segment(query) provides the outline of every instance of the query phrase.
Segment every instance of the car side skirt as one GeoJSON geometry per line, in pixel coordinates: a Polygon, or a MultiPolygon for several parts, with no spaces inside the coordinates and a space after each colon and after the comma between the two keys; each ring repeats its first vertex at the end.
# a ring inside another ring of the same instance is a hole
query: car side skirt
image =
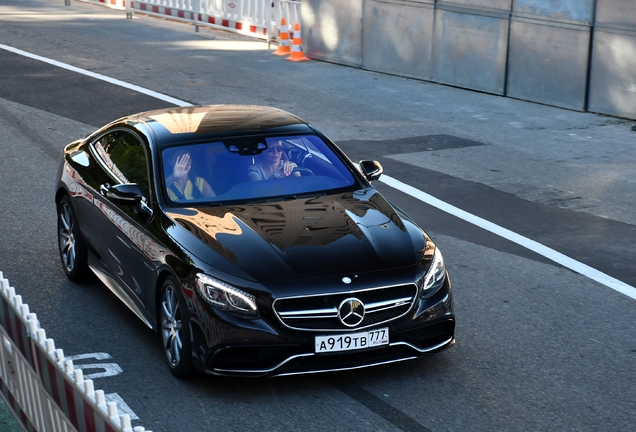
{"type": "Polygon", "coordinates": [[[154,328],[150,321],[138,306],[130,298],[122,287],[112,278],[99,268],[93,265],[89,264],[89,267],[105,286],[109,288],[139,319],[151,329],[155,329],[154,328]]]}

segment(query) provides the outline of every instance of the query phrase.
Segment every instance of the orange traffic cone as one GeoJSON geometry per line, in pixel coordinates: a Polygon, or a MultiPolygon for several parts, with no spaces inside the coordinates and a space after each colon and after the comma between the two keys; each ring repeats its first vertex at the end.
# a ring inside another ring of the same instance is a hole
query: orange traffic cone
{"type": "Polygon", "coordinates": [[[291,53],[290,57],[287,57],[286,60],[295,61],[305,61],[310,59],[304,55],[302,48],[302,40],[300,28],[300,24],[295,22],[294,29],[294,34],[291,53]]]}
{"type": "Polygon", "coordinates": [[[278,49],[272,54],[279,55],[289,55],[291,52],[291,48],[289,42],[289,32],[288,27],[286,23],[286,19],[282,17],[279,33],[278,49]]]}

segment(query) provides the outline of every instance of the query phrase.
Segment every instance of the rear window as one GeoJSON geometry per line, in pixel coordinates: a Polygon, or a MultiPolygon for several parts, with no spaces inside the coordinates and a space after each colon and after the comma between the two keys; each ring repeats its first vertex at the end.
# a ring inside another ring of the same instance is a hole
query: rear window
{"type": "Polygon", "coordinates": [[[323,194],[357,186],[357,180],[344,163],[319,136],[309,135],[293,136],[251,137],[215,142],[184,145],[167,148],[162,151],[162,164],[165,196],[172,205],[188,206],[196,203],[221,204],[234,202],[265,201],[302,195],[323,194]]]}

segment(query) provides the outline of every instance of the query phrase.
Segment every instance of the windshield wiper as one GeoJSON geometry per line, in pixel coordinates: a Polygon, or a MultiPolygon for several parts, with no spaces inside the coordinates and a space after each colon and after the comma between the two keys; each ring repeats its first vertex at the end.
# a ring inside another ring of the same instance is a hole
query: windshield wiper
{"type": "Polygon", "coordinates": [[[315,198],[327,195],[327,192],[303,192],[301,193],[289,194],[265,197],[259,197],[243,199],[237,199],[221,201],[214,201],[207,203],[211,206],[222,206],[236,204],[259,204],[280,201],[284,201],[311,198],[315,198]]]}
{"type": "Polygon", "coordinates": [[[305,193],[300,193],[284,195],[283,196],[282,198],[286,200],[291,200],[309,198],[315,198],[327,195],[325,192],[303,192],[305,193]]]}

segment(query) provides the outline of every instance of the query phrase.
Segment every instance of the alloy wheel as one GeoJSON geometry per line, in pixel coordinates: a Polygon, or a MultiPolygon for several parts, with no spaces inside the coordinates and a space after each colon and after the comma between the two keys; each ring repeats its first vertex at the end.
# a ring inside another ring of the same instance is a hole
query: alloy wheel
{"type": "Polygon", "coordinates": [[[76,254],[75,228],[73,215],[69,206],[65,201],[60,205],[59,216],[59,245],[62,262],[66,272],[70,273],[75,270],[76,254]]]}
{"type": "Polygon", "coordinates": [[[179,378],[186,378],[192,375],[194,371],[192,359],[192,351],[190,339],[190,326],[187,306],[180,291],[180,286],[173,277],[169,277],[163,282],[159,304],[159,333],[165,358],[172,373],[179,378]]]}
{"type": "Polygon", "coordinates": [[[71,199],[67,196],[63,196],[60,201],[58,207],[57,230],[58,228],[58,243],[61,262],[65,273],[70,280],[77,282],[81,282],[91,277],[92,273],[88,265],[88,251],[83,237],[79,230],[77,216],[71,204],[71,199]]]}
{"type": "Polygon", "coordinates": [[[173,285],[168,285],[164,288],[161,303],[161,327],[163,345],[168,363],[173,368],[177,367],[181,361],[183,349],[183,323],[181,317],[181,307],[178,295],[173,285]]]}

